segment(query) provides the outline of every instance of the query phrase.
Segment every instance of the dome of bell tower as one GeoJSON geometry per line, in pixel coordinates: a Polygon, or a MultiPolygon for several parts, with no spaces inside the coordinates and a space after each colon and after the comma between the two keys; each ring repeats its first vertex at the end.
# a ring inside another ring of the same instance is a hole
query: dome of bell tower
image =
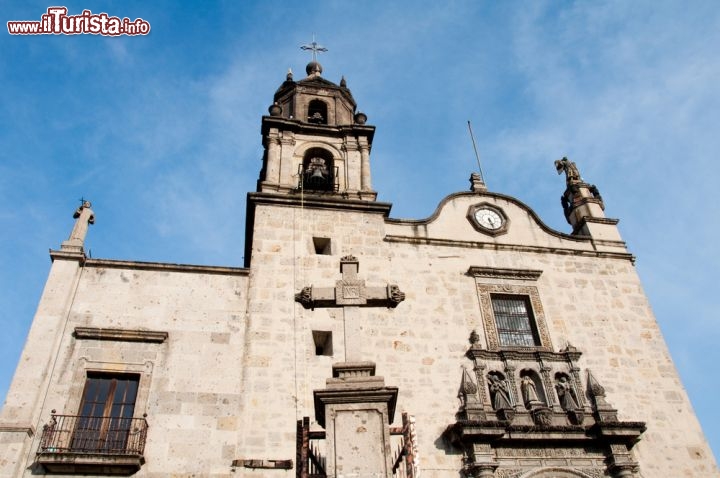
{"type": "Polygon", "coordinates": [[[323,72],[322,65],[318,62],[314,60],[310,62],[309,62],[306,67],[306,72],[308,76],[316,75],[320,75],[323,72]]]}
{"type": "Polygon", "coordinates": [[[323,68],[316,58],[317,53],[328,50],[313,42],[300,48],[313,51],[313,58],[307,65],[305,78],[296,81],[290,70],[274,95],[268,110],[269,116],[264,116],[262,122],[262,132],[265,151],[257,192],[293,195],[298,189],[308,194],[319,194],[337,201],[356,200],[375,201],[377,193],[372,189],[370,171],[370,153],[375,127],[367,124],[367,115],[357,110],[357,106],[343,75],[338,85],[322,77],[323,68]]]}

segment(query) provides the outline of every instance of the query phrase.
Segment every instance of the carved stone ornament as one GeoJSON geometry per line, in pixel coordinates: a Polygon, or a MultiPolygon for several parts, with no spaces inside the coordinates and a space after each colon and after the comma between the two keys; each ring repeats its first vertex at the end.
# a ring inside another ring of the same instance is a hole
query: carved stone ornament
{"type": "Polygon", "coordinates": [[[476,330],[472,330],[469,337],[469,341],[471,345],[474,345],[478,343],[480,338],[479,335],[476,330]]]}
{"type": "Polygon", "coordinates": [[[547,407],[539,407],[531,410],[531,415],[534,423],[538,426],[543,427],[547,427],[552,425],[552,417],[553,415],[552,410],[547,407]]]}
{"type": "Polygon", "coordinates": [[[467,272],[468,275],[478,278],[503,279],[537,281],[542,274],[541,270],[502,268],[478,266],[470,266],[467,272]]]}
{"type": "Polygon", "coordinates": [[[589,191],[592,195],[594,199],[596,199],[602,210],[606,209],[605,208],[603,199],[596,185],[593,184],[589,186],[589,191]]]}
{"type": "Polygon", "coordinates": [[[597,399],[603,397],[601,398],[605,398],[605,390],[592,374],[590,370],[587,370],[587,376],[588,390],[591,396],[597,399]]]}
{"type": "Polygon", "coordinates": [[[518,468],[498,468],[495,473],[495,477],[500,478],[518,478],[523,474],[524,469],[518,468]]]}
{"type": "Polygon", "coordinates": [[[477,394],[478,389],[476,384],[473,381],[465,367],[463,367],[463,371],[462,376],[460,389],[459,393],[465,396],[477,394]]]}
{"type": "Polygon", "coordinates": [[[580,425],[584,422],[585,415],[584,411],[581,409],[578,409],[570,411],[568,415],[571,421],[574,425],[580,425]]]}
{"type": "Polygon", "coordinates": [[[393,284],[388,286],[388,295],[390,303],[390,307],[395,307],[401,302],[405,300],[405,294],[400,290],[399,286],[393,284]]]}
{"type": "Polygon", "coordinates": [[[312,286],[307,286],[302,288],[302,289],[299,293],[295,294],[295,301],[296,301],[302,304],[304,308],[309,309],[307,308],[312,308],[312,286]]]}
{"type": "Polygon", "coordinates": [[[605,397],[605,390],[593,375],[590,370],[587,370],[587,390],[593,404],[596,418],[599,422],[611,423],[618,421],[617,410],[612,407],[607,401],[605,397]]]}

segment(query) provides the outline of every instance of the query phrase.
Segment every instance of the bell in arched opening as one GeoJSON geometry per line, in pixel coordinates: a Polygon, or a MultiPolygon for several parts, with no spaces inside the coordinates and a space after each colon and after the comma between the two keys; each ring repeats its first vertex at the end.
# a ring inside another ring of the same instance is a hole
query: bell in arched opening
{"type": "Polygon", "coordinates": [[[318,186],[322,186],[326,185],[329,179],[329,172],[324,159],[319,157],[312,157],[305,171],[306,181],[307,183],[318,186]]]}
{"type": "Polygon", "coordinates": [[[299,170],[301,181],[300,187],[306,190],[329,192],[337,191],[337,186],[336,182],[337,176],[337,169],[334,165],[333,157],[330,152],[322,148],[310,148],[305,154],[299,170]]]}
{"type": "Polygon", "coordinates": [[[328,119],[327,104],[321,100],[316,99],[309,101],[308,110],[308,115],[307,120],[309,123],[320,124],[328,124],[328,119]]]}

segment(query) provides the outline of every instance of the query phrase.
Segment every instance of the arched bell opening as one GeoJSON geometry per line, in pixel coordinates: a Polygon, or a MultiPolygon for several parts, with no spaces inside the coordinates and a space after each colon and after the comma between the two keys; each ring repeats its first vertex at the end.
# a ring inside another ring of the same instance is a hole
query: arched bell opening
{"type": "Polygon", "coordinates": [[[299,175],[301,179],[300,187],[304,190],[334,192],[338,191],[337,175],[337,168],[334,164],[332,154],[327,150],[320,148],[311,148],[306,152],[301,166],[301,170],[299,175]]]}
{"type": "Polygon", "coordinates": [[[308,107],[307,121],[310,123],[319,124],[328,124],[327,105],[323,100],[314,99],[309,102],[308,107]]]}

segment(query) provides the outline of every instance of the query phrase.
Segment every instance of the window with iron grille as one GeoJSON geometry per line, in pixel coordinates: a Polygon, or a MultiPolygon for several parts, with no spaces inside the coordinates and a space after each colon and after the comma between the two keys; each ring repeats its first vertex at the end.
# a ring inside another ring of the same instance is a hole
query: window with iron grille
{"type": "Polygon", "coordinates": [[[511,347],[535,347],[541,345],[537,329],[530,302],[529,297],[524,295],[509,295],[491,294],[492,306],[496,324],[498,338],[500,346],[511,347]]]}

